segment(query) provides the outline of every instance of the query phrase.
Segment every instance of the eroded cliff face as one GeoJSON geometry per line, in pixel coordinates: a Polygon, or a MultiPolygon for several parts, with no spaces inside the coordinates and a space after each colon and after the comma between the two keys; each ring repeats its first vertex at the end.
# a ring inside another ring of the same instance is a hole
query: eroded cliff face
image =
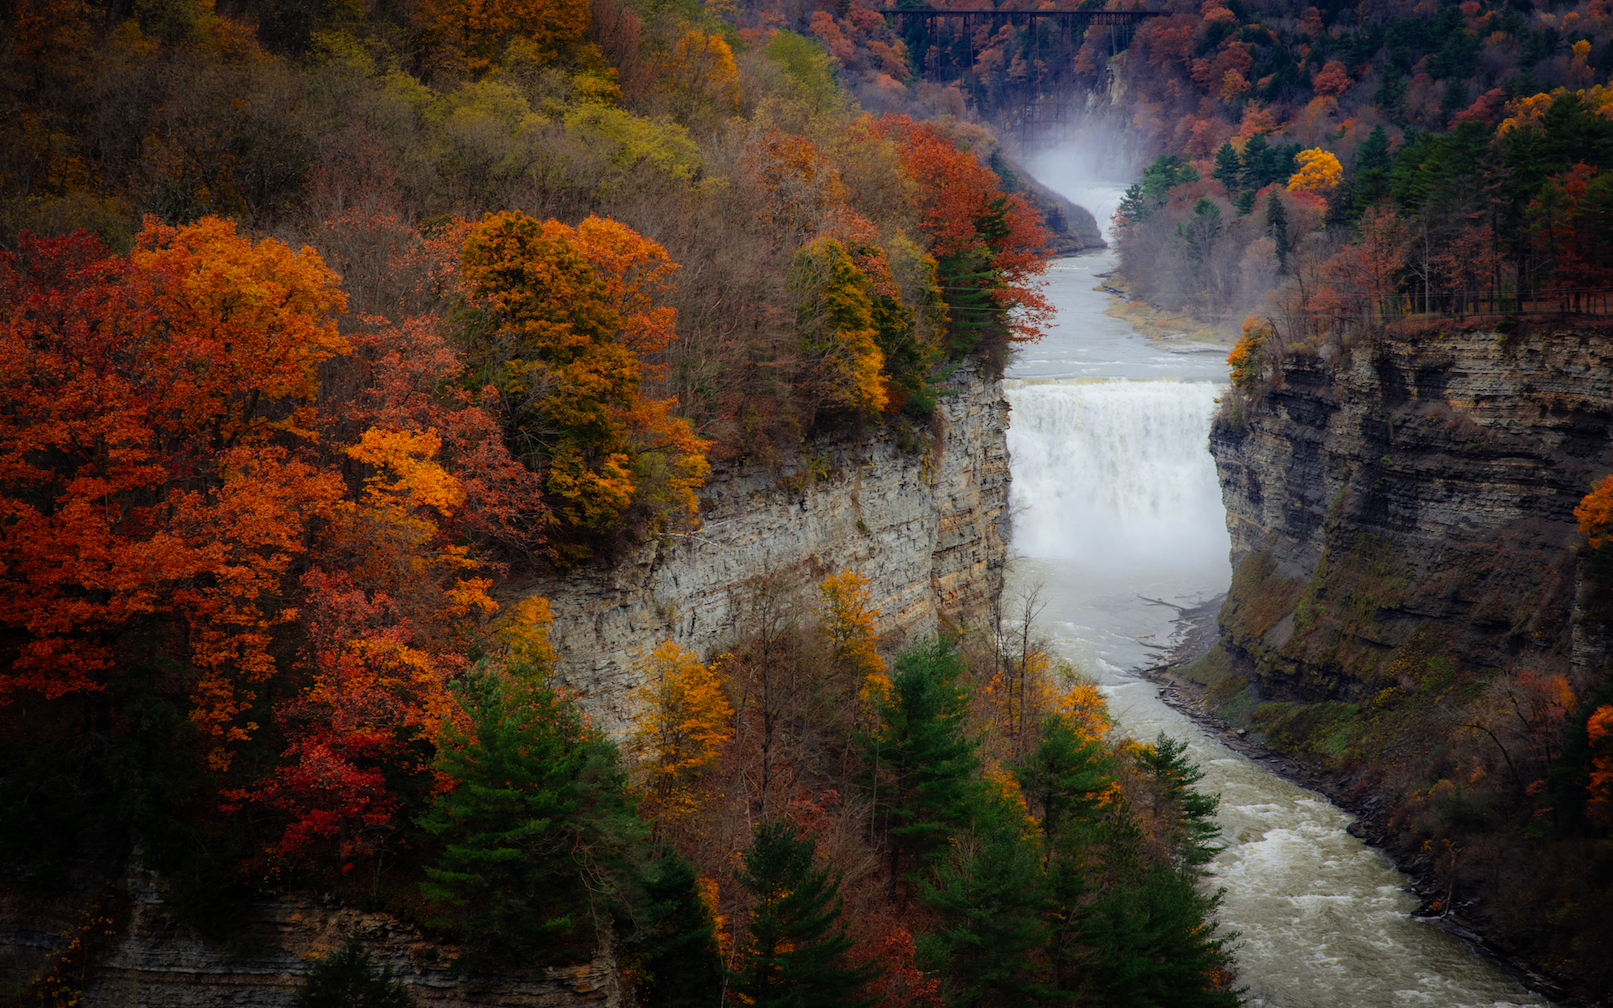
{"type": "Polygon", "coordinates": [[[1484,936],[1492,953],[1509,957],[1553,997],[1600,1005],[1613,995],[1612,866],[1606,825],[1592,809],[1586,720],[1597,705],[1613,702],[1608,643],[1613,620],[1613,548],[1586,552],[1572,510],[1613,467],[1613,327],[1606,323],[1491,320],[1491,324],[1428,326],[1365,339],[1342,359],[1289,358],[1270,386],[1219,419],[1212,435],[1234,551],[1234,580],[1220,615],[1221,646],[1184,671],[1205,686],[1219,713],[1271,747],[1300,757],[1318,772],[1314,779],[1363,817],[1365,832],[1417,879],[1428,915],[1484,936]]]}
{"type": "MultiPolygon", "coordinates": [[[[1244,406],[1244,417],[1219,420],[1210,440],[1221,477],[1237,575],[1222,619],[1224,644],[1256,670],[1267,695],[1305,699],[1365,700],[1368,691],[1395,685],[1389,672],[1395,650],[1420,633],[1480,671],[1528,664],[1539,671],[1565,671],[1574,657],[1578,535],[1572,508],[1613,465],[1613,361],[1604,327],[1521,323],[1509,335],[1476,325],[1379,336],[1355,349],[1338,367],[1317,359],[1288,361],[1276,386],[1244,406]]],[[[1601,641],[1580,632],[1579,663],[1593,660],[1601,641]]]]}
{"type": "MultiPolygon", "coordinates": [[[[1008,408],[997,383],[960,368],[941,401],[929,436],[904,446],[885,434],[865,443],[823,441],[813,445],[792,474],[742,467],[715,472],[702,497],[702,528],[653,543],[615,570],[583,572],[527,586],[527,592],[549,597],[555,616],[552,638],[561,656],[559,677],[575,690],[600,726],[620,735],[634,712],[639,659],[668,638],[705,654],[733,641],[742,628],[749,583],[769,575],[807,598],[823,575],[849,568],[863,575],[881,615],[876,626],[891,645],[934,633],[941,621],[974,626],[988,620],[1001,588],[1005,555],[1003,537],[1009,469],[1005,442],[1008,408]]],[[[331,906],[305,894],[258,901],[240,923],[239,943],[221,948],[179,921],[163,906],[159,880],[139,872],[103,886],[96,866],[85,866],[80,883],[53,894],[0,883],[0,989],[24,983],[77,939],[91,944],[74,952],[61,974],[86,1006],[289,1006],[310,962],[355,933],[408,983],[419,1005],[458,1008],[483,1005],[612,1008],[623,1001],[611,954],[532,978],[459,978],[446,970],[453,953],[392,918],[331,906]]]]}
{"type": "Polygon", "coordinates": [[[939,404],[930,437],[904,447],[886,432],[866,442],[820,441],[810,446],[791,472],[741,466],[715,471],[702,494],[702,526],[694,533],[663,537],[611,571],[580,571],[527,586],[526,592],[549,598],[555,617],[551,638],[560,654],[560,680],[575,690],[598,725],[618,736],[637,709],[634,694],[643,679],[641,660],[667,639],[707,656],[736,639],[744,628],[749,590],[758,578],[771,577],[807,590],[825,575],[849,569],[862,575],[881,614],[875,625],[889,645],[934,633],[942,620],[973,626],[987,621],[1001,589],[1006,553],[1003,539],[1009,470],[1005,439],[1009,408],[998,383],[959,368],[939,404]]]}

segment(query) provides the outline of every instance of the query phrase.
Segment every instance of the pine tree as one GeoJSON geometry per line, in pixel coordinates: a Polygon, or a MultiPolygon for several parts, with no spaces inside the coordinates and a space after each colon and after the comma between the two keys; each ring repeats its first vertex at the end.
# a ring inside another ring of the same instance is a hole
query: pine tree
{"type": "Polygon", "coordinates": [[[957,653],[939,641],[899,656],[891,701],[883,712],[884,731],[867,745],[876,813],[884,808],[891,842],[892,879],[914,871],[943,852],[954,831],[968,822],[979,795],[978,769],[980,764],[975,745],[964,734],[968,697],[957,681],[964,667],[957,653]]]}
{"type": "Polygon", "coordinates": [[[857,995],[882,972],[877,964],[845,965],[842,957],[855,944],[837,925],[844,906],[839,894],[839,875],[813,867],[814,842],[797,836],[794,826],[776,819],[759,823],[736,878],[757,900],[750,927],[751,955],[743,970],[733,976],[735,994],[754,1008],[862,1008],[870,1003],[857,995]]]}
{"type": "Polygon", "coordinates": [[[446,911],[437,923],[459,931],[464,949],[456,967],[475,971],[520,970],[541,962],[590,957],[598,941],[594,922],[603,920],[612,902],[626,899],[633,875],[632,861],[645,845],[647,829],[631,810],[616,747],[585,722],[578,710],[548,687],[531,666],[513,665],[509,670],[478,668],[458,683],[470,731],[451,730],[436,768],[457,785],[438,797],[420,824],[444,846],[421,889],[446,911]]]}
{"type": "Polygon", "coordinates": [[[1257,133],[1246,141],[1242,157],[1242,182],[1244,187],[1258,190],[1272,180],[1264,177],[1266,157],[1270,149],[1269,142],[1264,133],[1257,133]]]}
{"type": "Polygon", "coordinates": [[[1032,813],[1038,813],[1045,848],[1051,852],[1072,822],[1090,818],[1114,782],[1114,759],[1101,740],[1085,737],[1062,715],[1055,715],[1044,721],[1041,739],[1036,747],[1012,768],[1032,813]]]}
{"type": "Polygon", "coordinates": [[[1031,1004],[1053,994],[1040,980],[1039,953],[1049,934],[1041,916],[1046,900],[1035,844],[1022,833],[1023,817],[1016,803],[1002,797],[983,808],[970,833],[960,840],[950,856],[937,870],[935,884],[923,884],[924,900],[941,915],[942,928],[920,939],[921,955],[937,968],[951,974],[953,992],[950,1003],[965,1008],[988,1004],[1031,1004]]]}
{"type": "Polygon", "coordinates": [[[1388,135],[1381,126],[1375,126],[1357,151],[1354,166],[1355,170],[1350,182],[1350,204],[1352,219],[1360,217],[1372,204],[1390,193],[1392,161],[1388,135]]]}
{"type": "Polygon", "coordinates": [[[1286,211],[1277,193],[1273,192],[1269,195],[1267,207],[1266,220],[1267,229],[1276,244],[1276,253],[1278,258],[1279,272],[1287,273],[1287,257],[1291,249],[1288,234],[1286,211]]]}
{"type": "Polygon", "coordinates": [[[721,1000],[723,973],[712,913],[700,895],[695,867],[672,850],[666,850],[654,866],[654,872],[642,882],[645,899],[634,920],[619,921],[619,929],[628,935],[625,957],[641,980],[637,1002],[645,1008],[714,1008],[721,1000]]]}
{"type": "Polygon", "coordinates": [[[1237,152],[1228,140],[1215,153],[1215,166],[1211,177],[1222,182],[1227,188],[1229,192],[1237,188],[1242,174],[1242,162],[1237,152]]]}

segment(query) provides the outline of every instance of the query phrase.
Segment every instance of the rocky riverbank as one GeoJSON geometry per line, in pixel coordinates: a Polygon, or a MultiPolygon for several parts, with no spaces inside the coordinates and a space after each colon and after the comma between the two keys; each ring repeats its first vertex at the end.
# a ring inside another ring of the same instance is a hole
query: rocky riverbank
{"type": "Polygon", "coordinates": [[[1446,895],[1435,870],[1427,859],[1394,849],[1387,808],[1376,796],[1361,798],[1357,780],[1337,775],[1295,756],[1270,748],[1261,734],[1233,724],[1219,714],[1204,685],[1189,678],[1185,671],[1213,650],[1220,636],[1216,618],[1225,600],[1223,595],[1194,607],[1181,609],[1171,640],[1174,646],[1165,661],[1137,671],[1159,687],[1159,699],[1191,720],[1208,735],[1279,777],[1319,794],[1357,818],[1347,831],[1385,854],[1408,881],[1407,889],[1421,901],[1413,917],[1462,939],[1479,954],[1507,972],[1515,981],[1542,997],[1571,1008],[1588,1008],[1596,1002],[1576,997],[1541,972],[1538,966],[1510,953],[1477,922],[1463,916],[1460,904],[1447,912],[1439,905],[1446,895]]]}

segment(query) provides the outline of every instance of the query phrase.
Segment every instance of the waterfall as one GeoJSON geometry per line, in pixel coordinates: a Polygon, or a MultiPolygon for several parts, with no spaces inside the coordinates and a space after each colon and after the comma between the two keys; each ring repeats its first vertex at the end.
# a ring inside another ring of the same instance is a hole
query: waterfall
{"type": "Polygon", "coordinates": [[[1092,572],[1113,572],[1135,582],[1139,572],[1170,572],[1224,583],[1229,544],[1217,476],[1206,445],[1209,422],[1222,386],[1208,381],[1084,380],[1052,383],[1010,383],[1009,397],[1014,409],[1008,439],[1014,476],[1011,494],[1015,550],[1026,556],[1073,561],[1092,572]]]}

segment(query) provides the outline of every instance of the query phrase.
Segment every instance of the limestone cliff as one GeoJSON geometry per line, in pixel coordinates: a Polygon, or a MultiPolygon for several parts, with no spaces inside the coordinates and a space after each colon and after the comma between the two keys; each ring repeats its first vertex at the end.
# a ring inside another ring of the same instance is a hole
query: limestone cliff
{"type": "Polygon", "coordinates": [[[1220,647],[1185,671],[1206,686],[1220,713],[1257,740],[1305,759],[1331,793],[1365,818],[1364,831],[1418,878],[1428,915],[1486,939],[1491,951],[1553,978],[1535,986],[1574,1003],[1603,1004],[1613,997],[1611,828],[1593,809],[1587,720],[1597,705],[1613,703],[1607,629],[1613,625],[1613,546],[1587,552],[1572,510],[1613,467],[1613,326],[1601,322],[1492,319],[1483,324],[1412,325],[1316,356],[1289,356],[1252,397],[1232,400],[1211,433],[1234,551],[1234,580],[1220,615],[1220,647]]]}
{"type": "Polygon", "coordinates": [[[556,618],[551,636],[561,656],[560,674],[603,729],[618,733],[635,710],[633,692],[642,679],[638,660],[667,639],[706,655],[732,641],[740,630],[746,582],[765,575],[793,575],[806,582],[849,568],[868,578],[871,595],[882,614],[876,625],[889,643],[932,634],[943,619],[964,625],[984,622],[1000,592],[1006,555],[1003,537],[1009,469],[1005,440],[1008,408],[998,384],[960,367],[942,396],[929,437],[903,447],[887,432],[864,442],[822,440],[808,446],[801,460],[784,473],[744,465],[715,470],[702,494],[702,526],[696,531],[651,542],[626,563],[607,571],[584,570],[528,586],[527,592],[549,597],[556,618]]]}
{"type": "Polygon", "coordinates": [[[1602,327],[1536,324],[1503,335],[1487,327],[1457,325],[1377,337],[1332,366],[1320,358],[1290,358],[1274,386],[1245,406],[1243,418],[1219,420],[1210,440],[1221,478],[1238,577],[1222,619],[1226,643],[1255,668],[1268,692],[1305,699],[1361,699],[1365,689],[1384,686],[1386,658],[1417,631],[1431,628],[1470,664],[1491,669],[1530,663],[1538,669],[1565,669],[1572,655],[1578,536],[1572,509],[1596,481],[1613,469],[1613,360],[1602,327]]]}

